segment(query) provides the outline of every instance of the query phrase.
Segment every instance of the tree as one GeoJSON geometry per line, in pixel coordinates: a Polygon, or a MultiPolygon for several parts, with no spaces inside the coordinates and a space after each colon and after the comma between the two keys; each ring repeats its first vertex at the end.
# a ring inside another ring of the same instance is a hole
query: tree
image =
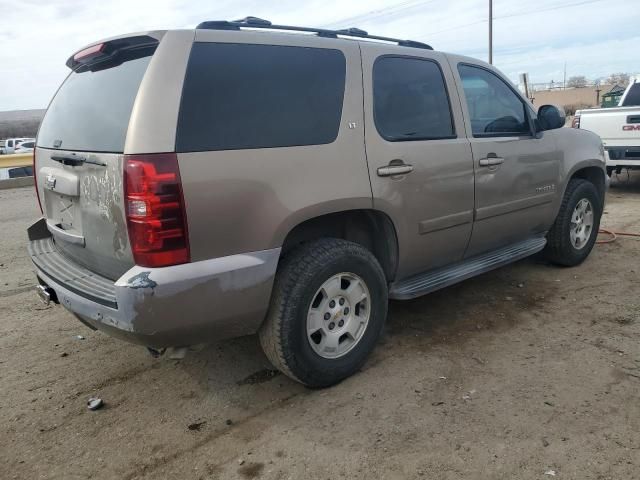
{"type": "Polygon", "coordinates": [[[586,77],[584,76],[573,76],[568,79],[567,84],[568,87],[579,88],[585,87],[587,83],[586,77]]]}
{"type": "Polygon", "coordinates": [[[630,75],[627,73],[621,72],[619,73],[613,73],[607,78],[606,83],[613,85],[619,85],[625,87],[629,84],[630,79],[630,75]]]}

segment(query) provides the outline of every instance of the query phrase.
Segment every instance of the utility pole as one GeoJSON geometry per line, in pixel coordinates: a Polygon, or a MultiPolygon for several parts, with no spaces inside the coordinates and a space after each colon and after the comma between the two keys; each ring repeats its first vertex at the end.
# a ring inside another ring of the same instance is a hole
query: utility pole
{"type": "Polygon", "coordinates": [[[563,90],[566,90],[566,62],[565,60],[564,66],[564,70],[563,85],[563,90]]]}
{"type": "Polygon", "coordinates": [[[489,0],[489,58],[489,64],[493,64],[493,7],[493,0],[489,0]]]}

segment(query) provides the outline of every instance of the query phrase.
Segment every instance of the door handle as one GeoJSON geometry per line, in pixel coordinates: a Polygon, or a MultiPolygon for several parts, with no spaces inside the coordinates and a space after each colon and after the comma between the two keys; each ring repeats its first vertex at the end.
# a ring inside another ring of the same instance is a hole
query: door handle
{"type": "Polygon", "coordinates": [[[377,168],[377,175],[381,177],[385,177],[390,176],[407,174],[413,172],[413,166],[408,164],[400,163],[395,163],[398,161],[392,161],[389,165],[377,168]]]}
{"type": "Polygon", "coordinates": [[[500,157],[499,157],[494,153],[489,153],[486,158],[480,159],[479,161],[479,165],[482,166],[496,166],[501,164],[504,162],[504,158],[500,157]]]}

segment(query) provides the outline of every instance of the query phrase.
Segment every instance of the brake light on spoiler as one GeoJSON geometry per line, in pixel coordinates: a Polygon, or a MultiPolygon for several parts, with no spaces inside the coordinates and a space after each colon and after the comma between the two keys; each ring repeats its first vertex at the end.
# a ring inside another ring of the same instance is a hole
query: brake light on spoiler
{"type": "Polygon", "coordinates": [[[124,190],[126,215],[130,244],[136,265],[150,267],[160,267],[190,262],[189,244],[185,208],[177,157],[176,153],[162,153],[164,154],[124,155],[124,190]]]}
{"type": "Polygon", "coordinates": [[[104,43],[100,43],[89,47],[82,50],[73,55],[73,60],[77,62],[85,61],[90,60],[100,55],[104,47],[104,43]]]}

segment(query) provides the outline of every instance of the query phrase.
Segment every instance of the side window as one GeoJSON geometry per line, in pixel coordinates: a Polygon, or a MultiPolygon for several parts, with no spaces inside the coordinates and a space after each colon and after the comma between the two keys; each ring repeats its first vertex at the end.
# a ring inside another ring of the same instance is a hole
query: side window
{"type": "Polygon", "coordinates": [[[454,138],[455,133],[449,101],[442,72],[435,61],[403,57],[382,57],[375,61],[373,72],[373,90],[374,120],[379,134],[388,141],[403,141],[454,138]]]}
{"type": "Polygon", "coordinates": [[[526,105],[504,81],[494,74],[482,68],[460,64],[458,68],[469,112],[472,131],[474,137],[491,136],[510,136],[526,134],[530,132],[526,111],[526,105]]]}
{"type": "Polygon", "coordinates": [[[640,83],[636,83],[631,86],[622,106],[640,106],[640,83]]]}
{"type": "Polygon", "coordinates": [[[213,43],[194,43],[187,68],[178,121],[176,147],[178,152],[185,152],[282,147],[327,144],[336,140],[341,120],[346,74],[346,59],[341,50],[253,44],[213,43]]]}

